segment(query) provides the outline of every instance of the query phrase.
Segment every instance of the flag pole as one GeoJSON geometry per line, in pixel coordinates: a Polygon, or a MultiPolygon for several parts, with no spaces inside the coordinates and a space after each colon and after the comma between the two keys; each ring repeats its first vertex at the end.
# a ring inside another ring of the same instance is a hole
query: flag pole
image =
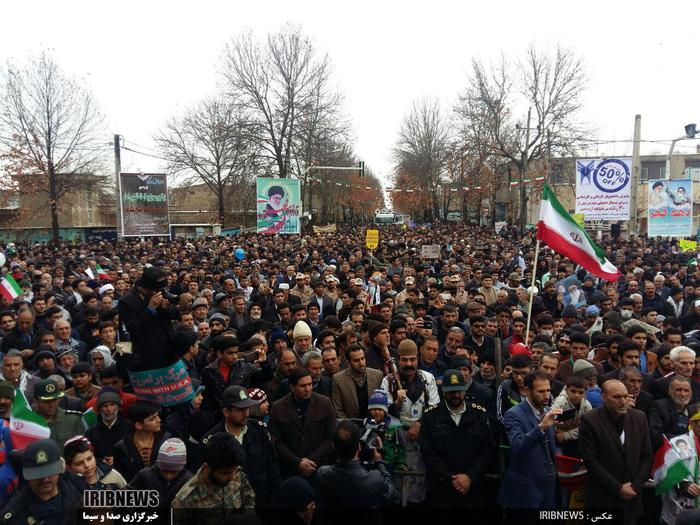
{"type": "Polygon", "coordinates": [[[529,293],[529,298],[527,314],[527,322],[525,338],[524,342],[526,346],[528,345],[529,333],[530,333],[531,319],[532,306],[536,279],[536,274],[538,257],[540,245],[540,241],[541,240],[537,239],[535,249],[532,274],[531,285],[529,293]]]}

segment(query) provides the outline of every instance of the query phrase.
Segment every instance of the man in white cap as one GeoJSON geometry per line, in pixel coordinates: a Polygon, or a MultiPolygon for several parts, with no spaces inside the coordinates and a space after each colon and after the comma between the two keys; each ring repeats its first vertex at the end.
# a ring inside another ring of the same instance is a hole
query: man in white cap
{"type": "MultiPolygon", "coordinates": [[[[405,277],[405,288],[395,296],[395,303],[397,306],[403,304],[407,300],[408,296],[408,290],[415,288],[415,277],[411,276],[405,277]]],[[[419,293],[419,298],[423,299],[422,298],[422,294],[419,293]]]]}
{"type": "Polygon", "coordinates": [[[304,320],[296,322],[292,333],[293,345],[292,351],[293,350],[297,359],[298,364],[300,366],[303,355],[312,348],[312,331],[308,324],[304,320]]]}

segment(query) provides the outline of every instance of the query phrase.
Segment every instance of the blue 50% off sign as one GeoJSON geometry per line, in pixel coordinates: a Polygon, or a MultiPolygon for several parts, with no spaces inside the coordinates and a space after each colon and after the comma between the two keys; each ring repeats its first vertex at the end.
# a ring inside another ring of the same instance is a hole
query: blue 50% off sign
{"type": "Polygon", "coordinates": [[[626,163],[618,159],[604,159],[598,165],[594,171],[593,176],[593,183],[602,191],[608,193],[614,193],[618,192],[627,186],[631,178],[629,168],[626,163]]]}

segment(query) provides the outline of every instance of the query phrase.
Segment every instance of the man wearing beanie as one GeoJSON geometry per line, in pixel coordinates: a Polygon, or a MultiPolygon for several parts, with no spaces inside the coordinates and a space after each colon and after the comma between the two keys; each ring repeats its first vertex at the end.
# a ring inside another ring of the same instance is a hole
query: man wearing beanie
{"type": "Polygon", "coordinates": [[[378,321],[370,322],[368,329],[368,334],[370,346],[366,353],[366,357],[367,367],[385,372],[386,364],[390,357],[397,357],[391,353],[390,347],[391,335],[387,325],[378,321]]]}
{"type": "Polygon", "coordinates": [[[132,423],[123,417],[121,412],[122,400],[119,394],[110,390],[104,390],[96,399],[95,411],[97,412],[97,421],[85,431],[85,436],[90,440],[94,447],[94,452],[98,461],[104,461],[109,464],[113,464],[114,454],[114,447],[116,443],[124,439],[132,430],[132,423]]]}
{"type": "MultiPolygon", "coordinates": [[[[388,392],[390,405],[389,413],[399,418],[402,424],[409,425],[407,448],[407,466],[409,470],[424,470],[424,464],[418,441],[421,425],[420,421],[423,413],[439,404],[440,400],[435,379],[432,374],[418,369],[418,352],[417,345],[409,338],[400,343],[398,348],[399,360],[399,385],[392,374],[383,378],[381,388],[388,392]]],[[[421,477],[407,476],[402,487],[402,501],[418,503],[424,501],[426,490],[425,479],[421,477]]]]}
{"type": "Polygon", "coordinates": [[[178,491],[192,478],[193,474],[185,468],[187,461],[187,454],[184,442],[177,438],[171,438],[166,440],[161,444],[155,464],[141,469],[128,485],[126,489],[143,490],[157,490],[159,495],[159,508],[169,508],[178,491]]]}
{"type": "Polygon", "coordinates": [[[301,320],[295,323],[292,333],[293,349],[296,356],[298,365],[301,365],[301,361],[304,354],[311,349],[312,343],[312,331],[306,321],[301,320]]]}
{"type": "Polygon", "coordinates": [[[474,402],[469,403],[465,401],[468,386],[463,373],[457,369],[449,369],[444,372],[442,388],[445,398],[436,409],[428,412],[424,417],[420,437],[421,448],[425,462],[428,485],[428,500],[432,508],[477,508],[483,506],[484,490],[484,476],[497,451],[496,445],[487,420],[486,408],[474,402]]]}

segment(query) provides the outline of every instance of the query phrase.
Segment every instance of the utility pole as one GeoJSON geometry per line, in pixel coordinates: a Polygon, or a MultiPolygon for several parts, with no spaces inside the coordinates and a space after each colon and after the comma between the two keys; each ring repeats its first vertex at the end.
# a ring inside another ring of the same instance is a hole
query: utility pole
{"type": "Polygon", "coordinates": [[[641,177],[640,143],[641,137],[641,114],[636,114],[635,119],[633,146],[631,182],[630,215],[630,219],[628,236],[634,235],[638,235],[638,187],[641,177]]]}
{"type": "Polygon", "coordinates": [[[117,243],[123,239],[121,207],[121,198],[120,175],[121,169],[120,146],[121,135],[115,133],[114,138],[115,175],[115,186],[116,218],[117,243]]]}
{"type": "Polygon", "coordinates": [[[521,232],[524,232],[527,224],[527,194],[525,184],[525,179],[527,174],[529,158],[528,159],[530,133],[531,107],[528,110],[526,129],[525,147],[522,156],[522,167],[520,181],[520,207],[519,228],[521,232]]]}

